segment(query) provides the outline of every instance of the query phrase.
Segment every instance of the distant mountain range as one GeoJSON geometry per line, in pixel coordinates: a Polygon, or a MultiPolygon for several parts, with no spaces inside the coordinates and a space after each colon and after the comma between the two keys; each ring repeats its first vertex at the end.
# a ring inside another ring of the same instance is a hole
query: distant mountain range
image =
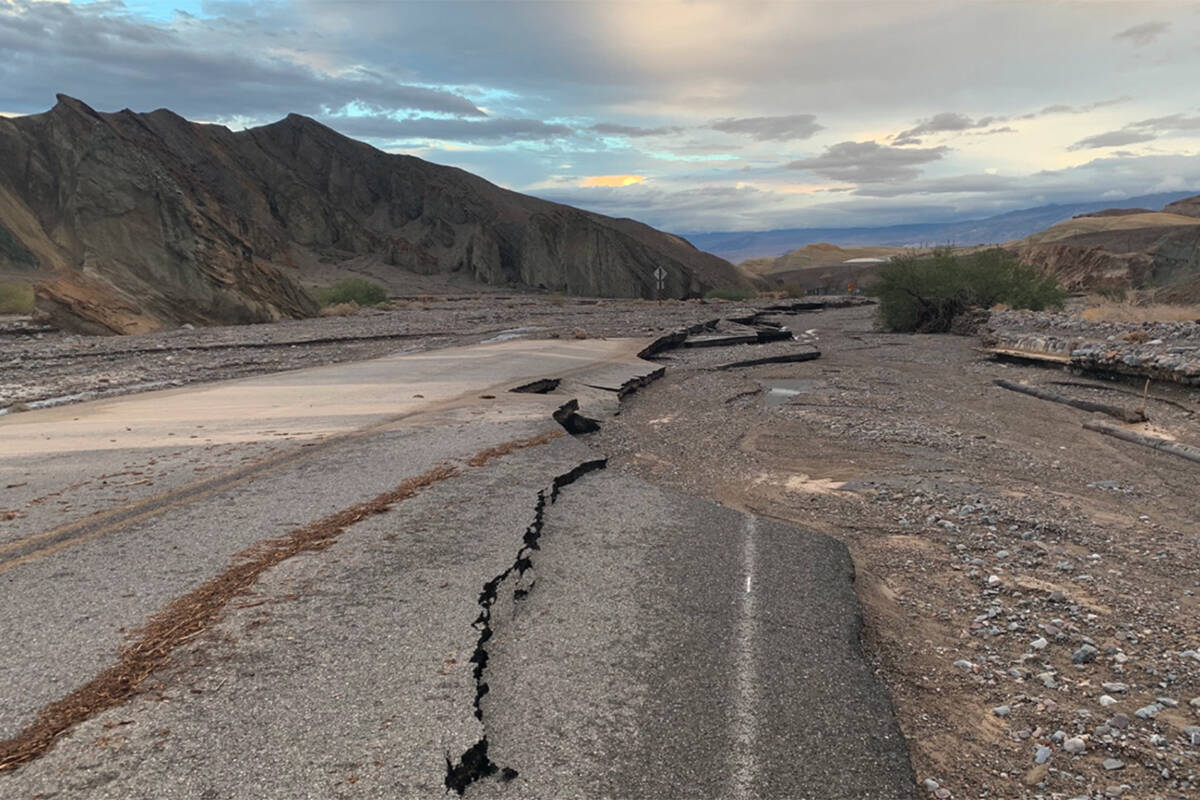
{"type": "Polygon", "coordinates": [[[1154,209],[1197,194],[1194,190],[1138,196],[1115,202],[1111,200],[1076,204],[1055,204],[1019,210],[981,219],[952,222],[925,223],[879,227],[833,228],[798,228],[748,232],[726,232],[687,234],[686,238],[699,248],[736,263],[750,258],[775,257],[812,243],[827,242],[842,246],[888,245],[893,246],[927,246],[945,244],[970,245],[1006,242],[1023,238],[1077,215],[1109,209],[1116,205],[1154,209]]]}

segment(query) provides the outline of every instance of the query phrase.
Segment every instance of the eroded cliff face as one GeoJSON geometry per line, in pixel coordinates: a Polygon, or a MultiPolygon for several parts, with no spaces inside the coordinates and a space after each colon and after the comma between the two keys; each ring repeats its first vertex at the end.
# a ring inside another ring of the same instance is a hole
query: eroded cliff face
{"type": "Polygon", "coordinates": [[[1170,203],[1163,208],[1164,212],[1177,214],[1194,217],[1200,217],[1200,195],[1170,203]]]}
{"type": "Polygon", "coordinates": [[[458,272],[484,283],[596,296],[652,296],[657,266],[667,271],[665,296],[682,297],[745,281],[728,262],[699,251],[680,239],[628,220],[615,220],[504,190],[466,172],[384,152],[347,138],[311,120],[294,115],[275,124],[235,133],[221,126],[194,124],[168,111],[99,113],[78,101],[60,95],[58,104],[46,114],[0,120],[0,270],[34,270],[48,277],[38,288],[38,305],[61,325],[81,331],[131,333],[189,322],[197,324],[253,322],[311,315],[317,306],[298,284],[297,261],[332,263],[366,254],[404,271],[427,274],[458,272]]]}
{"type": "Polygon", "coordinates": [[[1127,289],[1144,290],[1157,299],[1172,302],[1200,302],[1200,224],[1162,224],[1163,212],[1176,215],[1200,217],[1200,196],[1167,205],[1162,212],[1103,215],[1128,221],[1147,220],[1145,225],[1128,224],[1108,230],[1094,230],[1074,235],[1054,237],[1052,241],[1037,242],[1038,235],[1014,244],[1021,260],[1056,276],[1068,290],[1127,289]]]}

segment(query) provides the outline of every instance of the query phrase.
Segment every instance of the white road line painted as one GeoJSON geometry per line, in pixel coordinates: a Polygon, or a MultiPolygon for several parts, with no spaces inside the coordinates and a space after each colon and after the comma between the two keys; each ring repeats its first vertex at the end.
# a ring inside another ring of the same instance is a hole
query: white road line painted
{"type": "Polygon", "coordinates": [[[742,594],[735,636],[736,656],[732,704],[733,710],[734,741],[731,751],[731,783],[729,795],[734,800],[752,800],[757,797],[757,787],[759,768],[757,753],[758,717],[758,682],[757,659],[758,624],[756,610],[756,595],[753,589],[757,561],[756,546],[757,518],[747,513],[745,517],[742,556],[745,590],[742,594]]]}

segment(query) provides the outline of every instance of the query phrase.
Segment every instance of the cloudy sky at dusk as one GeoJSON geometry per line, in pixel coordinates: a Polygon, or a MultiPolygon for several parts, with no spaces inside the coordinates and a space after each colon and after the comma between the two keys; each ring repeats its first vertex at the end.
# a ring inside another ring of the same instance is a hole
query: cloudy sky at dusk
{"type": "Polygon", "coordinates": [[[461,167],[509,188],[682,232],[950,220],[1054,202],[1110,199],[1200,187],[1200,2],[784,2],[673,0],[626,2],[419,2],[177,0],[79,3],[0,0],[0,114],[36,113],[52,106],[56,91],[70,94],[101,110],[170,108],[190,118],[245,128],[299,112],[384,149],[461,167]]]}

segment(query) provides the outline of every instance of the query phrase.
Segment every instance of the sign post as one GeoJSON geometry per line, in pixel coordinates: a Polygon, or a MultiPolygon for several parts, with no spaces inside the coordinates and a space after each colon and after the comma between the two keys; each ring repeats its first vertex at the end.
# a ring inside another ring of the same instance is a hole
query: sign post
{"type": "Polygon", "coordinates": [[[661,303],[661,295],[665,287],[665,279],[667,275],[666,271],[660,266],[655,269],[653,274],[656,280],[656,290],[655,299],[661,303]]]}

